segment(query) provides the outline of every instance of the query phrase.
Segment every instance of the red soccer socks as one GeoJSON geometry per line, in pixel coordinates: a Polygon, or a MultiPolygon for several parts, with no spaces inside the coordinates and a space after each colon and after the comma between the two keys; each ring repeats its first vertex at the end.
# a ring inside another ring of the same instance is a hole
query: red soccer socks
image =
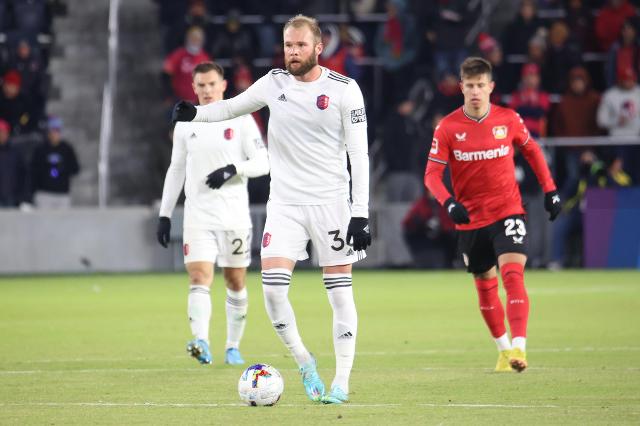
{"type": "Polygon", "coordinates": [[[502,265],[500,270],[507,297],[507,317],[510,327],[512,339],[518,337],[526,337],[527,324],[529,312],[529,299],[524,284],[524,266],[518,263],[509,263],[502,265]]]}
{"type": "Polygon", "coordinates": [[[498,292],[498,279],[495,277],[487,280],[475,277],[475,283],[478,294],[480,311],[493,337],[498,338],[506,333],[504,321],[504,309],[500,300],[498,292]]]}

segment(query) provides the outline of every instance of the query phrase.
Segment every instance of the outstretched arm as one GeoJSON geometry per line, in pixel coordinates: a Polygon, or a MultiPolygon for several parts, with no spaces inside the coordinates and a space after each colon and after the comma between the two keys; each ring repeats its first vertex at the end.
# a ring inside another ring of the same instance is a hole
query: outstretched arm
{"type": "Polygon", "coordinates": [[[212,103],[208,105],[196,107],[196,114],[192,121],[201,122],[215,122],[230,119],[251,113],[260,109],[266,105],[265,96],[264,97],[265,88],[269,74],[267,74],[250,86],[247,90],[232,98],[212,103]]]}

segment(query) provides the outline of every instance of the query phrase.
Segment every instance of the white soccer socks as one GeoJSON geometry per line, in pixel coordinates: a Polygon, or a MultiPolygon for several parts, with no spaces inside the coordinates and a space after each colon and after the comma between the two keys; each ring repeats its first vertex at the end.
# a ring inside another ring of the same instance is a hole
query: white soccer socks
{"type": "Polygon", "coordinates": [[[197,339],[202,339],[209,342],[209,325],[211,317],[211,304],[210,291],[209,287],[201,285],[190,285],[189,289],[188,304],[188,315],[193,336],[197,339]]]}
{"type": "Polygon", "coordinates": [[[239,348],[240,341],[244,332],[248,307],[248,297],[246,287],[239,291],[236,291],[226,288],[227,296],[225,305],[227,322],[227,339],[225,349],[234,348],[239,348]]]}
{"type": "Polygon", "coordinates": [[[262,279],[264,300],[267,313],[277,334],[294,357],[298,366],[303,366],[311,361],[311,355],[305,347],[299,334],[293,309],[288,298],[289,285],[291,280],[291,271],[284,268],[275,268],[262,271],[262,279]]]}
{"type": "Polygon", "coordinates": [[[333,332],[334,348],[336,359],[336,375],[331,386],[339,386],[345,393],[349,393],[349,379],[355,354],[355,350],[357,330],[357,314],[353,296],[352,285],[352,274],[323,274],[323,278],[329,301],[333,310],[333,332]]]}

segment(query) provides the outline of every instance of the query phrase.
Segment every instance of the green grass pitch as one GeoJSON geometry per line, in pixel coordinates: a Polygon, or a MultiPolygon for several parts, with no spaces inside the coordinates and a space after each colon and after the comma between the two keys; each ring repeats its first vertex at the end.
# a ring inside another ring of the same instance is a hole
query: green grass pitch
{"type": "MultiPolygon", "coordinates": [[[[640,424],[640,271],[566,271],[557,273],[528,271],[525,277],[532,305],[529,327],[528,354],[530,369],[522,374],[494,374],[497,351],[480,317],[471,277],[461,272],[354,271],[354,288],[359,314],[358,350],[351,382],[352,402],[343,406],[324,406],[307,401],[294,363],[272,329],[263,306],[258,273],[249,274],[250,311],[242,351],[247,361],[273,364],[285,377],[285,392],[276,407],[248,407],[240,405],[236,388],[242,368],[223,365],[224,325],[224,292],[221,280],[214,283],[212,333],[213,366],[201,366],[186,355],[185,344],[190,337],[186,315],[186,275],[98,275],[0,278],[0,424],[69,424],[401,424],[640,424]]],[[[328,385],[333,377],[334,361],[331,334],[331,312],[318,270],[295,272],[290,294],[304,342],[318,358],[321,375],[328,385]]]]}

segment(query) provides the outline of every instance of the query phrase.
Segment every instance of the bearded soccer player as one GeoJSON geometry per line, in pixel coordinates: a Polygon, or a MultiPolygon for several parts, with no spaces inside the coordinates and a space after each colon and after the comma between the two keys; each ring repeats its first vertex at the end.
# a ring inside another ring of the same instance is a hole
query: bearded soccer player
{"type": "Polygon", "coordinates": [[[218,121],[253,112],[265,106],[269,106],[268,148],[271,165],[271,188],[262,243],[262,277],[265,306],[275,331],[292,354],[299,367],[306,393],[311,400],[337,404],[348,401],[350,374],[354,358],[357,329],[357,316],[352,289],[352,264],[365,256],[364,250],[371,242],[368,221],[369,167],[365,108],[362,94],[357,83],[351,79],[318,65],[317,60],[323,48],[317,20],[298,14],[285,24],[283,32],[286,70],[274,69],[258,80],[243,93],[233,98],[197,108],[186,102],[178,103],[174,110],[174,121],[218,121]],[[316,362],[301,340],[288,294],[293,269],[297,261],[307,258],[306,247],[310,240],[313,244],[319,263],[323,270],[323,280],[333,312],[333,339],[336,362],[336,373],[329,392],[325,395],[325,387],[317,372],[316,362]],[[351,162],[352,204],[349,200],[349,175],[347,169],[347,153],[351,162]]]}
{"type": "MultiPolygon", "coordinates": [[[[209,328],[211,313],[210,287],[213,281],[215,262],[222,268],[227,290],[226,306],[227,336],[224,361],[228,364],[244,364],[238,348],[245,328],[248,300],[245,284],[246,269],[251,260],[250,251],[251,224],[247,186],[247,179],[269,173],[268,156],[256,123],[250,115],[243,115],[233,119],[217,123],[177,123],[174,130],[171,162],[166,174],[156,236],[160,244],[166,248],[170,239],[171,215],[184,184],[186,198],[184,212],[183,243],[184,263],[189,276],[188,314],[193,338],[187,345],[187,352],[202,364],[212,364],[212,357],[209,346],[209,328]]],[[[192,86],[201,106],[221,100],[227,85],[222,67],[211,62],[202,62],[194,68],[192,86]]]]}
{"type": "Polygon", "coordinates": [[[545,194],[544,208],[549,212],[549,219],[554,220],[561,210],[560,198],[541,149],[531,136],[519,115],[513,110],[491,104],[489,98],[494,87],[491,65],[482,58],[471,57],[462,62],[460,74],[464,105],[444,118],[435,131],[425,175],[425,184],[443,206],[456,224],[459,247],[468,271],[473,274],[478,295],[480,311],[497,345],[499,353],[496,372],[523,371],[527,368],[526,351],[527,324],[529,313],[529,301],[524,282],[524,269],[526,261],[527,233],[525,213],[515,178],[514,161],[514,149],[519,149],[531,166],[545,194]],[[498,294],[497,263],[506,293],[506,316],[512,339],[510,340],[505,325],[505,311],[498,294]],[[450,194],[442,181],[444,169],[449,165],[454,194],[450,194]]]}

